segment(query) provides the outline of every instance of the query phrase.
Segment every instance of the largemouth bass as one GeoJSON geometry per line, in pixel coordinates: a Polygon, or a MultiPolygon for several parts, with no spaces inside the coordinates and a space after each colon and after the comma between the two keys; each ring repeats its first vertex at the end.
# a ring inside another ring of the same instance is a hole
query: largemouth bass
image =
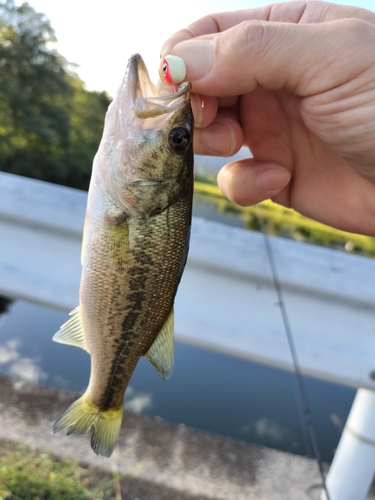
{"type": "Polygon", "coordinates": [[[52,427],[53,433],[66,428],[68,434],[82,434],[92,429],[91,445],[96,454],[110,456],[116,444],[122,420],[124,393],[140,356],[148,358],[163,378],[169,378],[172,369],[174,348],[173,333],[173,303],[187,258],[191,221],[193,184],[193,117],[190,104],[190,83],[183,83],[174,94],[170,86],[152,83],[142,58],[137,54],[130,58],[122,84],[106,115],[103,137],[94,160],[89,192],[82,249],[82,273],[80,289],[80,304],[54,337],[56,341],[81,347],[91,355],[91,371],[89,385],[83,396],[71,405],[52,427]]]}

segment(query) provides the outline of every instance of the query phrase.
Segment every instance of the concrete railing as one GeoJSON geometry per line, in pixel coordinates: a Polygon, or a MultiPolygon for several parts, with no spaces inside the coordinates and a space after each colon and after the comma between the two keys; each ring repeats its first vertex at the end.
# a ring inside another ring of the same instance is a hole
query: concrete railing
{"type": "MultiPolygon", "coordinates": [[[[274,366],[294,370],[268,261],[263,235],[194,217],[189,259],[176,299],[176,339],[274,366]]],[[[366,404],[367,415],[375,410],[375,315],[375,260],[282,239],[270,238],[274,256],[302,372],[312,376],[358,388],[356,416],[363,400],[366,404]]],[[[77,305],[80,274],[80,248],[87,193],[0,172],[0,294],[51,306],[68,312],[77,305]]],[[[360,434],[359,441],[375,442],[375,429],[364,430],[359,423],[360,430],[348,429],[350,435],[360,434]]],[[[350,500],[344,493],[348,487],[336,494],[335,478],[328,477],[328,483],[332,489],[329,500],[350,500]]],[[[365,491],[372,477],[375,461],[375,448],[371,443],[373,458],[370,468],[360,480],[365,491]]],[[[338,484],[342,486],[346,471],[340,466],[338,484]]],[[[363,498],[356,487],[356,500],[363,498]]],[[[355,462],[359,458],[352,453],[355,462]]],[[[341,456],[348,455],[345,449],[341,456]]]]}
{"type": "MultiPolygon", "coordinates": [[[[293,369],[262,234],[223,225],[194,217],[189,259],[176,300],[176,337],[180,340],[286,369],[293,369]]],[[[278,238],[270,238],[287,310],[302,370],[306,374],[351,386],[375,389],[375,304],[375,261],[370,259],[278,238]]],[[[68,312],[77,305],[81,269],[80,260],[82,231],[86,202],[85,192],[7,174],[0,173],[0,294],[23,299],[57,308],[68,312]]]]}

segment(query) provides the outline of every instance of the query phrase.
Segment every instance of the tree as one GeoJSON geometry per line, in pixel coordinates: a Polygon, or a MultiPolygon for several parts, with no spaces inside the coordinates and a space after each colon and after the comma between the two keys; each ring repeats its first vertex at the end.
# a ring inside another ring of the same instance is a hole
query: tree
{"type": "Polygon", "coordinates": [[[80,187],[84,189],[88,188],[91,174],[91,170],[93,158],[98,148],[103,129],[105,113],[110,103],[108,95],[104,92],[89,92],[85,90],[83,82],[77,78],[72,78],[71,84],[74,88],[74,95],[70,105],[72,105],[70,117],[70,144],[67,150],[67,162],[69,165],[69,170],[66,180],[67,185],[80,187]]]}
{"type": "Polygon", "coordinates": [[[105,112],[110,101],[105,93],[89,92],[85,90],[83,82],[69,70],[69,63],[53,48],[56,41],[54,32],[48,20],[43,14],[37,13],[26,2],[17,8],[12,0],[0,1],[0,170],[79,188],[87,189],[91,170],[92,160],[95,153],[101,136],[105,112]]]}

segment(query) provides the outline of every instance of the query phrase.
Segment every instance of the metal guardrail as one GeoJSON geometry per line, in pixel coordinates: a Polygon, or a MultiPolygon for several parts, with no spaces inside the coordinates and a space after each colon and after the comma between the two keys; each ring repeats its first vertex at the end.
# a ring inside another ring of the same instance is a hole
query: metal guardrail
{"type": "MultiPolygon", "coordinates": [[[[278,238],[270,238],[302,372],[315,377],[359,388],[327,481],[331,500],[363,500],[373,477],[375,460],[375,379],[375,260],[278,238]]],[[[267,257],[263,235],[194,217],[189,260],[176,298],[175,315],[176,339],[274,366],[294,370],[267,257]]],[[[80,191],[0,172],[0,294],[23,299],[68,311],[77,306],[80,275],[80,249],[87,194],[80,191]]]]}

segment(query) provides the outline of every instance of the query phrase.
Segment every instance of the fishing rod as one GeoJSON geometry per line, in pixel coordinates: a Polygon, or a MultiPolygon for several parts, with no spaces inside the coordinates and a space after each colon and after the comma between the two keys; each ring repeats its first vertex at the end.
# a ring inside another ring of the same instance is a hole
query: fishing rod
{"type": "Polygon", "coordinates": [[[267,224],[257,205],[257,216],[259,221],[265,244],[266,252],[270,266],[273,284],[275,289],[281,313],[283,323],[294,368],[297,384],[297,390],[295,390],[295,395],[299,412],[302,430],[306,427],[308,438],[307,442],[305,431],[303,432],[305,443],[307,449],[311,448],[316,461],[318,465],[319,472],[322,482],[322,486],[326,496],[326,500],[331,500],[326,483],[326,475],[323,466],[323,461],[320,452],[312,413],[307,391],[298,357],[295,343],[291,328],[280,280],[278,274],[274,254],[269,236],[267,232],[267,224]]]}

